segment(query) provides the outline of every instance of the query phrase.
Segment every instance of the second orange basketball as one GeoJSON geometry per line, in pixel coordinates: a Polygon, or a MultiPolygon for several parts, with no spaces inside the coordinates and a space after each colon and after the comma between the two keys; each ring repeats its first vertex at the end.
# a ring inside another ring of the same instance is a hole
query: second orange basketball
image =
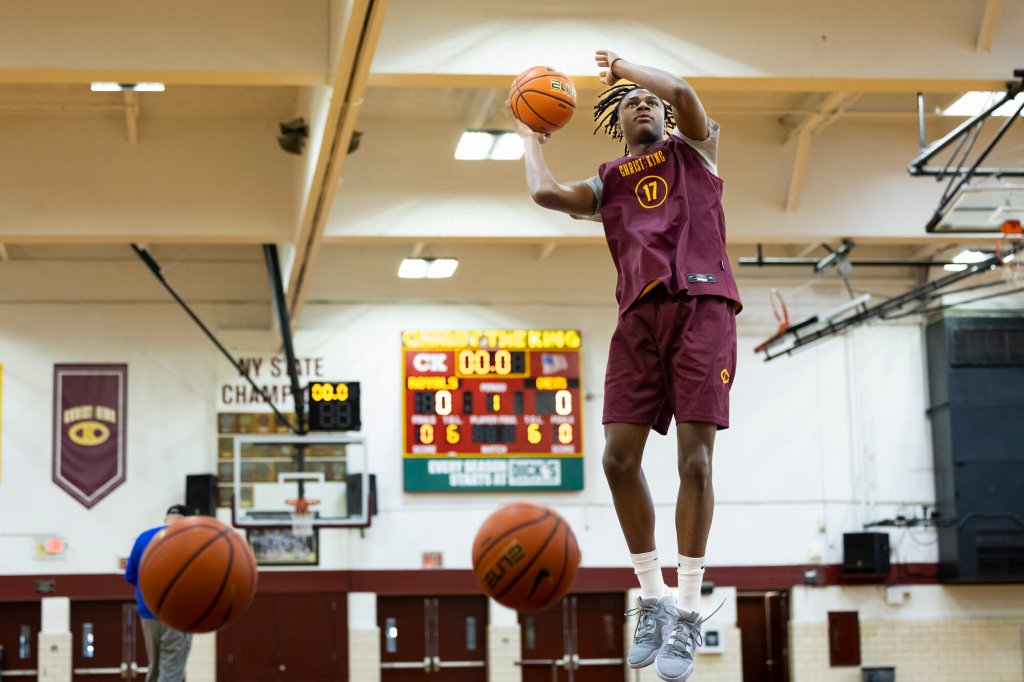
{"type": "Polygon", "coordinates": [[[472,558],[475,575],[484,592],[503,605],[524,612],[540,611],[557,603],[569,590],[580,564],[580,551],[574,534],[564,518],[546,506],[524,502],[504,505],[484,521],[474,540],[472,558]]]}
{"type": "Polygon", "coordinates": [[[575,110],[576,98],[575,88],[571,81],[564,73],[545,66],[537,66],[526,70],[517,77],[512,85],[509,96],[509,105],[514,116],[537,133],[550,134],[564,127],[570,120],[575,110]]]}

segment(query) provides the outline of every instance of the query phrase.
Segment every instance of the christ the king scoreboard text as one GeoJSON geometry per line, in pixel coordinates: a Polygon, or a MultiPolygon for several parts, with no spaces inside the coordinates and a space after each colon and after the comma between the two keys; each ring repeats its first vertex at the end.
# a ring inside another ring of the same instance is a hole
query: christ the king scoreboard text
{"type": "Polygon", "coordinates": [[[451,331],[407,331],[403,333],[404,434],[404,489],[411,491],[581,490],[583,486],[582,393],[580,386],[580,332],[573,330],[459,330],[451,331]]]}

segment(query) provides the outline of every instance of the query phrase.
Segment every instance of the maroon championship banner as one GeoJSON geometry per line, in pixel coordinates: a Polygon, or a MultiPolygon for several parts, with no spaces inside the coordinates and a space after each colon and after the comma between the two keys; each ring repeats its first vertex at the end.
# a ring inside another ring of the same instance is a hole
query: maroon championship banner
{"type": "Polygon", "coordinates": [[[53,482],[89,509],[125,480],[127,364],[56,364],[54,368],[53,482]]]}

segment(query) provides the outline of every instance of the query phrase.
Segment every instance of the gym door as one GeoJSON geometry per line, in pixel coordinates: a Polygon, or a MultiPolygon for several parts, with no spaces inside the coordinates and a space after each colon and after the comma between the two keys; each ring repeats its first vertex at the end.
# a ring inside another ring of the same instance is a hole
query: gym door
{"type": "Polygon", "coordinates": [[[37,678],[37,651],[38,637],[41,626],[41,606],[38,600],[28,602],[0,602],[0,677],[5,679],[9,676],[13,679],[26,682],[35,682],[37,678]]]}
{"type": "Polygon", "coordinates": [[[568,596],[557,606],[540,613],[520,616],[521,632],[521,660],[524,682],[622,682],[625,674],[624,645],[624,624],[625,596],[619,593],[603,594],[581,594],[568,596]]]}
{"type": "Polygon", "coordinates": [[[250,608],[237,621],[217,631],[217,681],[222,682],[340,682],[348,678],[347,643],[347,597],[345,593],[307,593],[263,594],[257,593],[250,608]]]}
{"type": "Polygon", "coordinates": [[[473,596],[446,596],[442,597],[378,597],[378,623],[381,633],[381,682],[487,682],[486,645],[487,601],[485,597],[473,596]]]}
{"type": "Polygon", "coordinates": [[[72,601],[70,611],[72,642],[72,665],[74,679],[92,682],[120,682],[125,679],[144,680],[147,670],[147,664],[143,637],[134,602],[120,601],[72,601]]]}
{"type": "Polygon", "coordinates": [[[788,661],[788,593],[776,591],[760,592],[740,592],[737,596],[737,620],[741,635],[741,643],[743,682],[789,682],[788,661]]]}

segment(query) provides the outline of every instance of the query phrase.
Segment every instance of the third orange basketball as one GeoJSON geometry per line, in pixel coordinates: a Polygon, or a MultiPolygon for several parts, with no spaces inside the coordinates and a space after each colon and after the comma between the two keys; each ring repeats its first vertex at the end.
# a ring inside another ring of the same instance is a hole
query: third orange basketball
{"type": "Polygon", "coordinates": [[[198,516],[186,518],[165,528],[155,536],[143,555],[140,566],[140,587],[145,603],[158,619],[176,629],[192,633],[216,630],[236,619],[249,607],[255,593],[257,582],[256,559],[246,540],[234,529],[210,517],[198,516]]]}
{"type": "Polygon", "coordinates": [[[568,123],[574,113],[576,101],[576,91],[571,81],[564,73],[545,66],[537,66],[526,70],[515,79],[509,93],[509,105],[514,116],[534,131],[539,133],[550,134],[560,129],[568,123]]]}
{"type": "Polygon", "coordinates": [[[537,612],[555,604],[569,591],[580,564],[580,551],[575,535],[564,518],[546,506],[524,502],[504,505],[488,517],[481,526],[474,541],[472,557],[474,573],[483,591],[500,603],[522,612],[537,612]]]}

